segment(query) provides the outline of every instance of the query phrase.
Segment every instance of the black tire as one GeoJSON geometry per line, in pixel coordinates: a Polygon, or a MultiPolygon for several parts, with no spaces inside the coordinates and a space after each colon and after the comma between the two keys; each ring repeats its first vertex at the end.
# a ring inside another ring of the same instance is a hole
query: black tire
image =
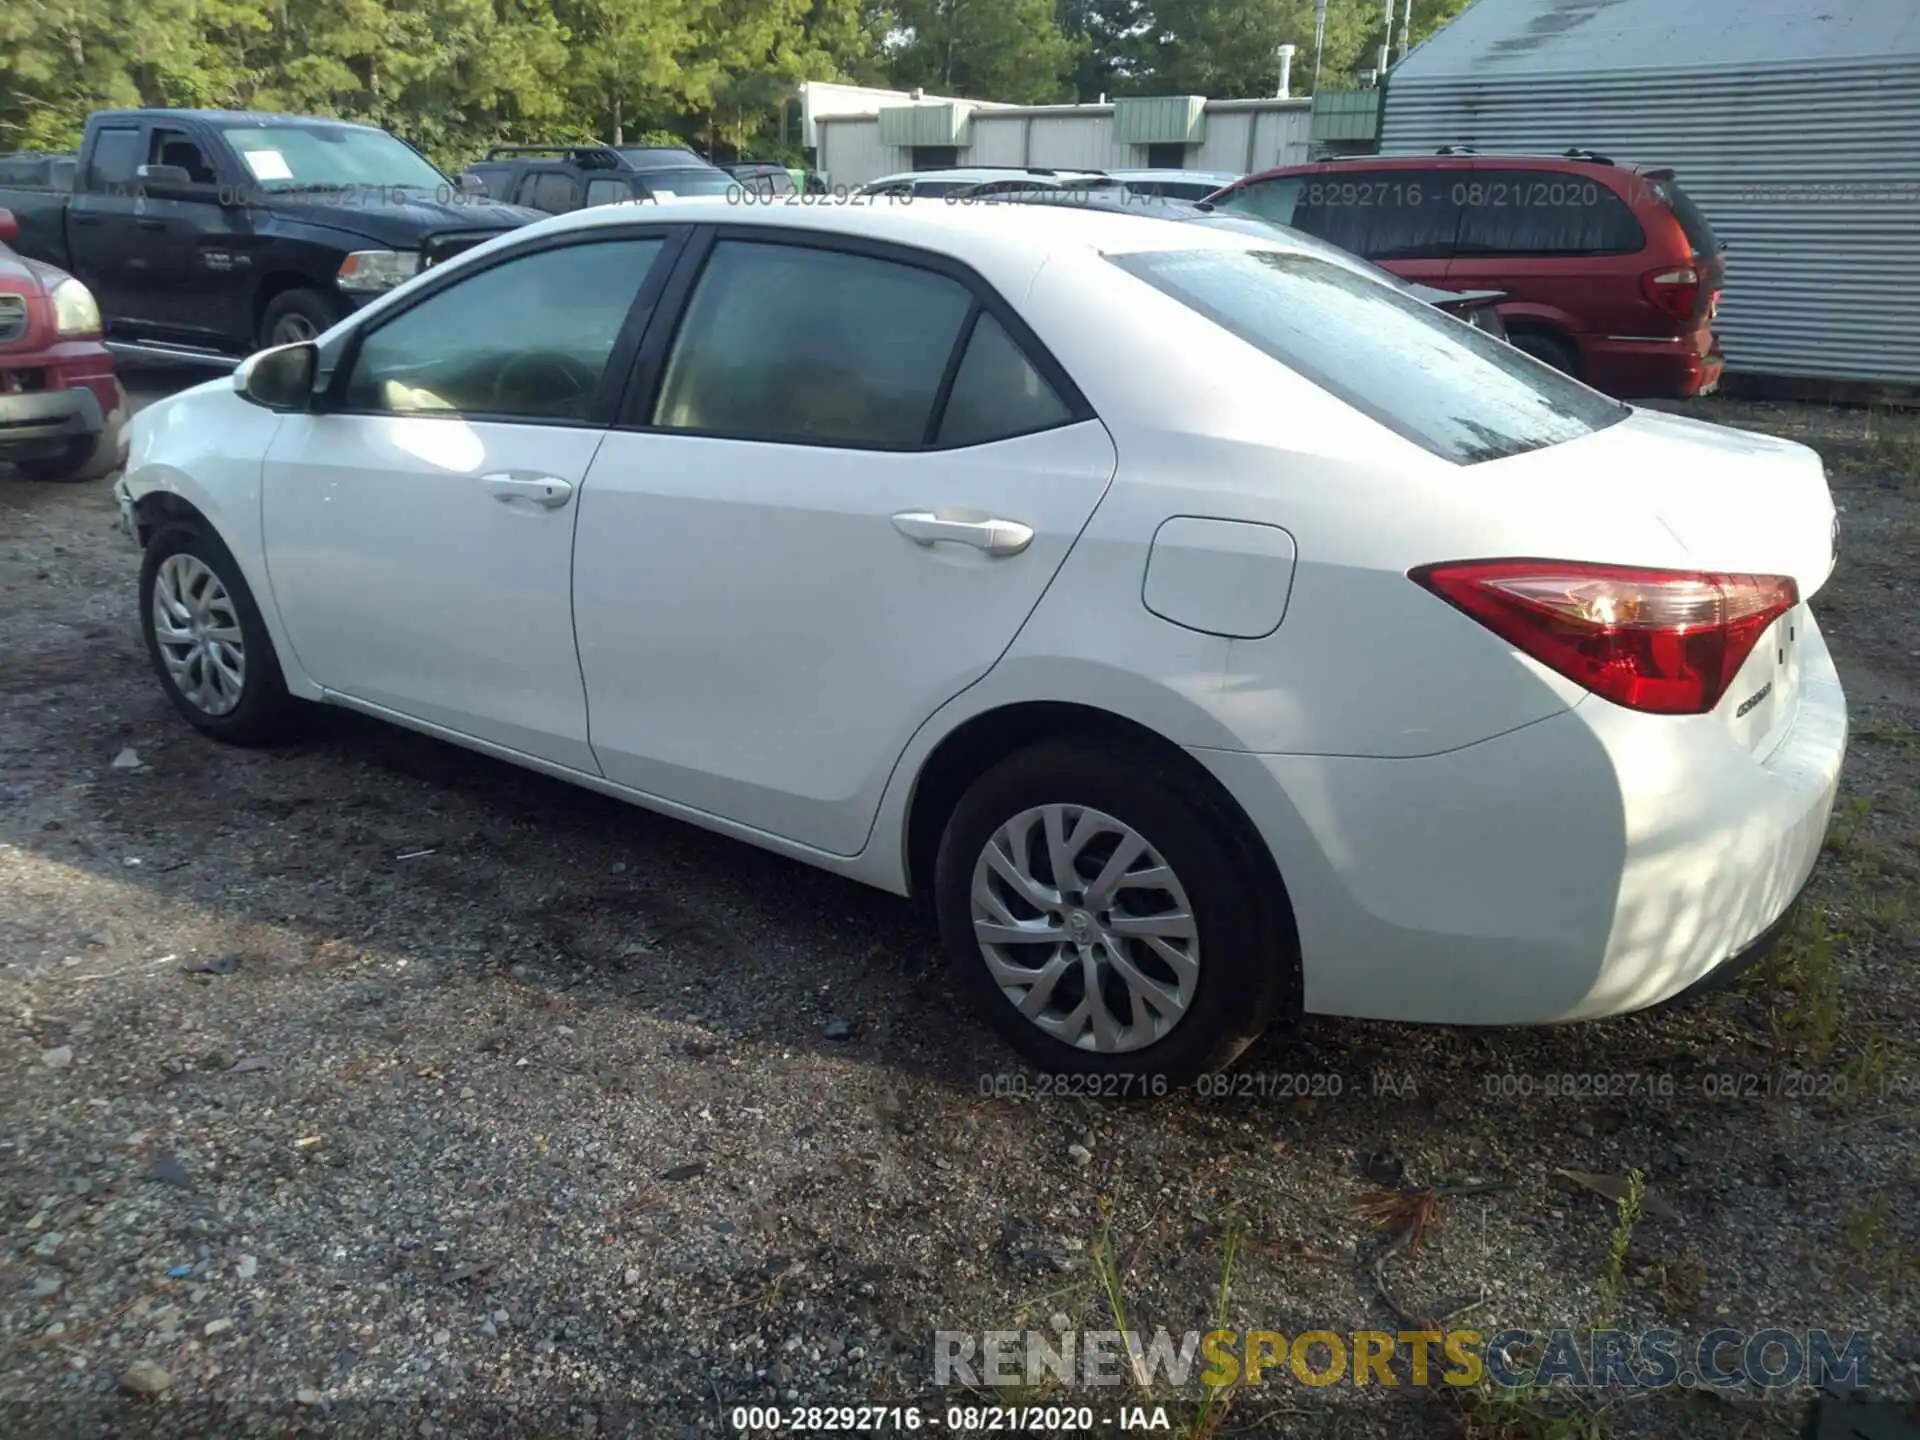
{"type": "Polygon", "coordinates": [[[1535,358],[1572,377],[1579,378],[1580,366],[1577,350],[1564,338],[1545,332],[1532,330],[1510,331],[1508,338],[1510,344],[1535,358]]]}
{"type": "Polygon", "coordinates": [[[288,693],[268,631],[236,561],[218,537],[198,525],[174,524],[161,529],[146,546],[140,573],[140,622],[151,664],[170,700],[189,723],[218,740],[239,745],[261,745],[285,738],[293,728],[297,705],[288,693]],[[167,667],[155,625],[155,589],[164,563],[174,555],[190,555],[211,571],[224,590],[241,633],[245,661],[239,701],[226,713],[213,714],[185,695],[167,667]]]}
{"type": "Polygon", "coordinates": [[[263,309],[257,339],[260,347],[265,348],[311,338],[328,329],[342,317],[343,312],[340,306],[321,293],[310,289],[297,288],[283,291],[273,297],[263,309]]]}
{"type": "Polygon", "coordinates": [[[81,483],[100,479],[112,474],[124,465],[128,449],[124,410],[116,409],[109,415],[99,434],[69,442],[64,454],[56,457],[16,461],[19,472],[28,479],[45,483],[81,483]]]}
{"type": "Polygon", "coordinates": [[[996,764],[968,790],[949,819],[936,859],[934,893],[938,923],[958,986],[981,1013],[1034,1067],[1049,1073],[1136,1078],[1152,1087],[1105,1093],[1157,1093],[1226,1066],[1275,1019],[1299,1013],[1300,961],[1289,908],[1266,865],[1253,853],[1243,825],[1158,755],[1137,747],[1047,741],[996,764]],[[1132,829],[1158,852],[1183,885],[1197,923],[1199,968],[1186,1012],[1162,1038],[1134,1049],[1108,1052],[1074,1046],[1025,1019],[992,977],[973,930],[972,889],[975,864],[998,829],[1023,811],[1054,802],[1102,811],[1132,829]]]}

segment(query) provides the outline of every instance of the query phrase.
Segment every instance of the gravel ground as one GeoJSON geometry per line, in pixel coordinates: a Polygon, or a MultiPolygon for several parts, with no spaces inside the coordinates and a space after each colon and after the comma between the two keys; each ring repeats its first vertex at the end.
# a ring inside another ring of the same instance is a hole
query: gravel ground
{"type": "MultiPolygon", "coordinates": [[[[135,554],[113,529],[108,488],[0,484],[0,1148],[0,1392],[20,1433],[719,1434],[741,1403],[921,1403],[946,1413],[932,1374],[932,1331],[1109,1324],[1108,1276],[1137,1328],[1381,1329],[1485,1297],[1460,1325],[1789,1328],[1872,1331],[1874,1389],[1912,1397],[1920,1370],[1920,1211],[1911,1125],[1920,1100],[1919,910],[1912,903],[1920,858],[1920,430],[1911,417],[1715,402],[1690,412],[1806,440],[1827,453],[1845,512],[1841,567],[1818,606],[1848,681],[1857,731],[1836,830],[1801,921],[1774,961],[1731,993],[1678,1010],[1547,1032],[1483,1032],[1320,1021],[1251,1053],[1234,1097],[1182,1094],[1149,1106],[991,1092],[1026,1078],[948,988],[930,925],[906,903],[448,746],[339,715],[292,748],[250,753],[210,744],[176,719],[146,667],[134,613],[135,554]],[[1423,1240],[1374,1273],[1367,1260],[1388,1234],[1354,1208],[1367,1191],[1470,1178],[1500,1182],[1489,1194],[1440,1198],[1423,1240]],[[1559,1172],[1615,1177],[1641,1169],[1650,1193],[1611,1282],[1615,1208],[1559,1172]],[[1558,1075],[1604,1076],[1598,1094],[1546,1095],[1558,1075]]],[[[1422,1436],[1557,1434],[1539,1406],[1285,1381],[1237,1393],[1204,1419],[1189,1396],[1153,1396],[1188,1433],[1422,1436]]],[[[1794,1435],[1807,1400],[1665,1395],[1573,1407],[1579,1434],[1794,1435]]]]}

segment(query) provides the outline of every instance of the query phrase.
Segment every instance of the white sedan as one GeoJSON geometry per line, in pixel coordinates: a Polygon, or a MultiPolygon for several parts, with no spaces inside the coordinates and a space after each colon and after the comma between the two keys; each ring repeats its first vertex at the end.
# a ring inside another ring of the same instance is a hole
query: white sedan
{"type": "Polygon", "coordinates": [[[138,416],[120,500],[145,553],[140,610],[158,679],[185,718],[215,738],[250,744],[276,734],[301,701],[349,706],[897,892],[930,894],[960,988],[1039,1067],[1173,1082],[1227,1063],[1261,1029],[1308,1012],[1448,1023],[1544,1023],[1630,1012],[1684,992],[1765,942],[1818,857],[1847,742],[1844,696],[1809,602],[1833,568],[1837,529],[1822,463],[1806,448],[1620,405],[1388,286],[1284,240],[1063,207],[863,204],[754,208],[696,199],[675,206],[585,209],[515,231],[410,281],[311,342],[273,349],[138,416]]]}

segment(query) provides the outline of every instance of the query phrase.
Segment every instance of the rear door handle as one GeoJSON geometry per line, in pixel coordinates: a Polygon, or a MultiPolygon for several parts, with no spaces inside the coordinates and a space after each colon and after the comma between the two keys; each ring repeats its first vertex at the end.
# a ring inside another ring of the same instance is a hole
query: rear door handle
{"type": "Polygon", "coordinates": [[[102,218],[96,215],[89,214],[69,215],[69,223],[74,226],[81,227],[96,227],[102,224],[102,218]]]}
{"type": "Polygon", "coordinates": [[[967,544],[997,558],[1016,555],[1027,549],[1035,535],[1032,528],[1020,522],[997,518],[965,519],[946,516],[934,511],[908,511],[895,514],[892,519],[894,525],[903,535],[927,547],[940,542],[967,544]]]}
{"type": "Polygon", "coordinates": [[[498,472],[481,477],[491,494],[504,503],[523,503],[546,509],[553,509],[566,505],[573,492],[573,485],[564,479],[532,472],[498,472]]]}

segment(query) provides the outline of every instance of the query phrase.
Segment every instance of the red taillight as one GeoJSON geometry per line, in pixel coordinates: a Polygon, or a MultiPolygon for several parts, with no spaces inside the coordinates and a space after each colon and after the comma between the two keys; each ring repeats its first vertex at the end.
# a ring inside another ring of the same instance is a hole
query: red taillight
{"type": "Polygon", "coordinates": [[[1538,661],[1615,704],[1653,714],[1700,714],[1714,709],[1761,636],[1774,620],[1798,603],[1797,585],[1791,577],[1674,571],[1571,562],[1503,559],[1429,565],[1412,571],[1409,576],[1538,661]]]}
{"type": "Polygon", "coordinates": [[[1701,296],[1700,275],[1693,266],[1673,266],[1648,272],[1641,279],[1642,290],[1650,302],[1665,313],[1680,319],[1692,319],[1696,315],[1701,296]]]}

